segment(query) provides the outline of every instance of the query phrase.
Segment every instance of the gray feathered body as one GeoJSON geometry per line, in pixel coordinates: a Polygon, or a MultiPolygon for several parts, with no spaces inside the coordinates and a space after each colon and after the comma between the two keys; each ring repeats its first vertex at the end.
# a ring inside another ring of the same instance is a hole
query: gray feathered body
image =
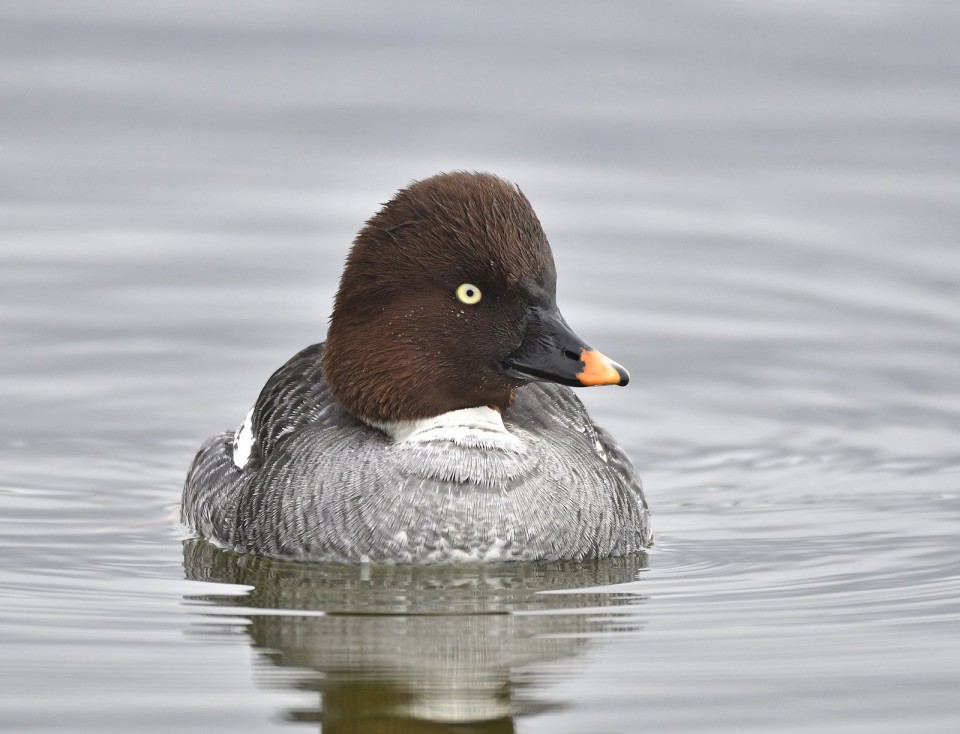
{"type": "Polygon", "coordinates": [[[629,459],[606,432],[594,425],[571,389],[550,383],[531,383],[517,390],[514,402],[503,415],[505,427],[519,440],[492,448],[445,441],[401,442],[347,414],[333,399],[321,374],[322,343],[303,350],[275,373],[262,390],[252,413],[253,447],[244,468],[234,465],[234,433],[222,433],[208,440],[194,459],[183,490],[182,521],[203,537],[236,550],[274,557],[329,562],[439,562],[473,560],[571,559],[624,554],[646,547],[651,541],[647,509],[638,476],[629,459]]]}

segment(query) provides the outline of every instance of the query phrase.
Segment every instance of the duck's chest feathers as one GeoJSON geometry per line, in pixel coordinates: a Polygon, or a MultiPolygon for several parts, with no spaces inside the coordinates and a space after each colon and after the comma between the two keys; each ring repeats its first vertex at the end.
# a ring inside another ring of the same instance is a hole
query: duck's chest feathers
{"type": "Polygon", "coordinates": [[[499,412],[486,406],[452,411],[427,419],[380,424],[376,426],[394,439],[389,451],[402,475],[449,484],[504,488],[530,471],[537,463],[523,437],[515,435],[507,430],[499,412]]]}

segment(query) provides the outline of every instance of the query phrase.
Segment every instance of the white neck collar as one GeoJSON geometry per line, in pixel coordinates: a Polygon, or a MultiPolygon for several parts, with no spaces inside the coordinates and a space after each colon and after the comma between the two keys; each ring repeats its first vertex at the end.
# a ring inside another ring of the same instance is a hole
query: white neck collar
{"type": "Polygon", "coordinates": [[[523,443],[507,430],[499,411],[484,406],[450,411],[430,418],[370,424],[386,433],[399,443],[451,442],[461,446],[481,448],[496,448],[514,451],[523,451],[523,443]]]}

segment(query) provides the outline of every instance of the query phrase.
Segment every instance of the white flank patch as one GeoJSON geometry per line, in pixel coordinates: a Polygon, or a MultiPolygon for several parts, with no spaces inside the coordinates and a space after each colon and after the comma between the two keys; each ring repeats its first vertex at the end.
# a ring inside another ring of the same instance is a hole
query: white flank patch
{"type": "Polygon", "coordinates": [[[233,445],[233,463],[240,469],[244,468],[251,454],[254,438],[252,427],[252,422],[253,408],[251,408],[240,427],[236,430],[233,445]]]}
{"type": "Polygon", "coordinates": [[[425,419],[374,424],[398,442],[417,443],[448,441],[461,446],[488,448],[497,448],[515,451],[522,451],[524,447],[521,441],[507,430],[498,411],[485,406],[451,411],[437,416],[425,419]]]}

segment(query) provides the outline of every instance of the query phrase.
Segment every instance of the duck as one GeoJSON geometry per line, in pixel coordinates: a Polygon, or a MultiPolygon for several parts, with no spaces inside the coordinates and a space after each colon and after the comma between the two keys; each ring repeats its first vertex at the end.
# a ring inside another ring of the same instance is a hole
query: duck
{"type": "Polygon", "coordinates": [[[489,173],[453,171],[417,181],[398,191],[359,231],[346,259],[324,342],[304,348],[271,375],[238,430],[216,434],[203,444],[190,466],[183,489],[180,519],[194,535],[234,551],[281,559],[327,563],[436,563],[583,560],[640,552],[652,543],[648,506],[636,467],[609,433],[595,424],[571,388],[628,384],[627,370],[582,340],[566,323],[556,302],[556,269],[550,245],[530,202],[517,185],[489,173]]]}

